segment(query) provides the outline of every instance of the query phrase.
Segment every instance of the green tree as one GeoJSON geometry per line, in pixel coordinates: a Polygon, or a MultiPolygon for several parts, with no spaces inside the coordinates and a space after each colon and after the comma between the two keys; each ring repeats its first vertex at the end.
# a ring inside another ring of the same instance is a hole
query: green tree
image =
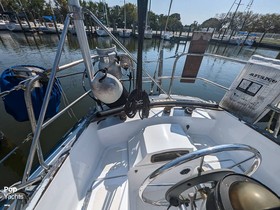
{"type": "Polygon", "coordinates": [[[216,18],[211,18],[203,22],[200,26],[202,28],[215,28],[216,30],[220,30],[221,26],[222,26],[221,21],[216,18]]]}
{"type": "Polygon", "coordinates": [[[173,13],[175,14],[171,14],[168,21],[168,30],[175,32],[173,31],[179,31],[181,30],[183,26],[181,22],[181,18],[179,13],[173,13]]]}
{"type": "Polygon", "coordinates": [[[123,9],[119,6],[117,5],[115,6],[111,8],[110,7],[110,11],[109,22],[113,24],[113,28],[115,26],[120,27],[124,27],[124,18],[123,9]]]}
{"type": "Polygon", "coordinates": [[[199,26],[197,21],[194,21],[190,26],[191,31],[197,30],[199,26]]]}
{"type": "Polygon", "coordinates": [[[260,17],[259,22],[259,26],[258,30],[265,32],[269,30],[273,30],[275,27],[275,18],[274,20],[275,14],[266,14],[268,15],[264,15],[260,17]]]}
{"type": "Polygon", "coordinates": [[[158,22],[159,30],[164,30],[165,25],[167,20],[167,16],[166,16],[162,14],[158,15],[158,22]]]}
{"type": "Polygon", "coordinates": [[[126,10],[126,26],[127,28],[131,28],[132,24],[136,21],[137,13],[137,9],[136,5],[129,3],[127,3],[121,7],[117,5],[110,8],[110,17],[109,15],[110,22],[115,23],[118,25],[116,26],[123,28],[124,26],[124,6],[126,10]]]}
{"type": "Polygon", "coordinates": [[[136,22],[137,18],[137,9],[136,5],[131,3],[127,3],[126,5],[126,9],[127,15],[126,14],[127,20],[127,28],[131,28],[132,25],[136,22]]]}
{"type": "Polygon", "coordinates": [[[158,14],[157,16],[154,12],[150,11],[148,12],[148,16],[149,18],[148,23],[153,30],[160,30],[158,20],[158,14]]]}
{"type": "MultiPolygon", "coordinates": [[[[257,32],[263,32],[268,31],[274,33],[280,33],[280,15],[278,14],[265,14],[265,15],[254,13],[251,10],[250,12],[244,13],[239,12],[236,14],[234,19],[229,27],[230,29],[235,30],[249,31],[252,32],[252,31],[257,32]]],[[[224,17],[227,15],[223,14],[216,15],[216,17],[222,24],[222,26],[228,26],[233,16],[233,13],[229,13],[228,17],[224,17]]]]}

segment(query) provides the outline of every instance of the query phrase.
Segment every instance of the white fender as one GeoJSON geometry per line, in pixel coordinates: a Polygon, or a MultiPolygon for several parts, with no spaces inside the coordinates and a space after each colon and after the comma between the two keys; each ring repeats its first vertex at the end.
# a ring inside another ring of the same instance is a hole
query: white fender
{"type": "Polygon", "coordinates": [[[113,103],[118,100],[121,96],[123,91],[123,87],[119,80],[114,76],[108,73],[107,72],[107,76],[104,79],[100,80],[103,76],[104,78],[105,73],[101,72],[97,72],[91,83],[92,87],[93,95],[94,93],[95,97],[101,101],[106,104],[110,104],[113,103]]]}

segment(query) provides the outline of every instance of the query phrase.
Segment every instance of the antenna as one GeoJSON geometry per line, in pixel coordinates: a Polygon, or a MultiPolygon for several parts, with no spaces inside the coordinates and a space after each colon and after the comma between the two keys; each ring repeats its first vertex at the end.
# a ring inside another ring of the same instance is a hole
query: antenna
{"type": "Polygon", "coordinates": [[[241,27],[240,31],[242,31],[243,27],[244,28],[246,21],[248,18],[251,7],[254,1],[255,0],[250,0],[250,1],[246,7],[244,11],[245,16],[244,14],[244,20],[241,27]]]}

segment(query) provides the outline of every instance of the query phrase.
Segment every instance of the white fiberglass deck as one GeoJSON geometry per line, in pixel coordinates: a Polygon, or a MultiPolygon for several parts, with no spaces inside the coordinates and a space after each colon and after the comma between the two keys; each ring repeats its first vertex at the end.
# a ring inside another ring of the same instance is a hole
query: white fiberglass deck
{"type": "MultiPolygon", "coordinates": [[[[267,151],[279,149],[270,141],[264,142],[262,136],[224,111],[196,109],[191,115],[184,113],[184,109],[174,107],[170,114],[164,114],[162,108],[156,108],[150,110],[150,118],[142,120],[138,118],[130,119],[123,123],[117,117],[90,124],[70,152],[69,156],[64,163],[37,204],[35,209],[44,209],[50,206],[45,203],[54,203],[53,209],[107,209],[166,209],[166,207],[156,207],[143,202],[138,195],[139,188],[147,176],[168,161],[156,162],[151,162],[152,156],[165,152],[186,151],[190,152],[215,145],[231,143],[246,143],[264,152],[264,146],[267,151]]],[[[261,180],[277,192],[273,184],[280,172],[278,168],[273,167],[278,157],[271,157],[278,152],[272,154],[263,154],[263,163],[260,170],[255,173],[257,178],[270,177],[270,179],[261,180]]],[[[226,167],[234,164],[241,156],[235,156],[222,154],[217,156],[212,155],[205,158],[207,163],[205,167],[214,168],[226,167]],[[216,161],[222,159],[221,163],[216,161]]],[[[170,186],[181,179],[180,171],[186,168],[192,169],[189,175],[196,173],[196,169],[199,164],[199,160],[181,166],[159,179],[159,183],[170,183],[170,186]]],[[[169,187],[148,188],[147,195],[162,197],[169,187]]],[[[242,168],[238,171],[242,173],[242,168]]]]}

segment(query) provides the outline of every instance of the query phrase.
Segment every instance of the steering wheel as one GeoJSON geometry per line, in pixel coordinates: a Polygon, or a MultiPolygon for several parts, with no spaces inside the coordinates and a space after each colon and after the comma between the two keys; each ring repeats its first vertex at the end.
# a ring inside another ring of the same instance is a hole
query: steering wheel
{"type": "Polygon", "coordinates": [[[257,170],[261,163],[261,155],[258,150],[250,146],[243,144],[227,144],[225,145],[220,145],[199,150],[186,154],[171,161],[165,164],[153,172],[146,178],[142,184],[139,189],[139,195],[141,200],[147,203],[157,206],[168,206],[172,205],[177,206],[184,202],[179,198],[180,194],[184,191],[199,184],[212,181],[217,181],[224,176],[231,173],[234,173],[231,169],[244,163],[250,160],[253,160],[252,164],[248,168],[243,174],[250,176],[257,170]],[[179,166],[186,163],[201,158],[200,165],[198,169],[198,174],[187,178],[179,182],[174,185],[166,192],[165,199],[155,200],[150,199],[145,195],[145,191],[148,186],[162,175],[169,171],[174,170],[179,166]],[[210,170],[202,173],[202,168],[205,156],[210,155],[221,152],[226,152],[228,151],[247,151],[253,154],[249,158],[243,159],[229,168],[226,169],[210,170]]]}

